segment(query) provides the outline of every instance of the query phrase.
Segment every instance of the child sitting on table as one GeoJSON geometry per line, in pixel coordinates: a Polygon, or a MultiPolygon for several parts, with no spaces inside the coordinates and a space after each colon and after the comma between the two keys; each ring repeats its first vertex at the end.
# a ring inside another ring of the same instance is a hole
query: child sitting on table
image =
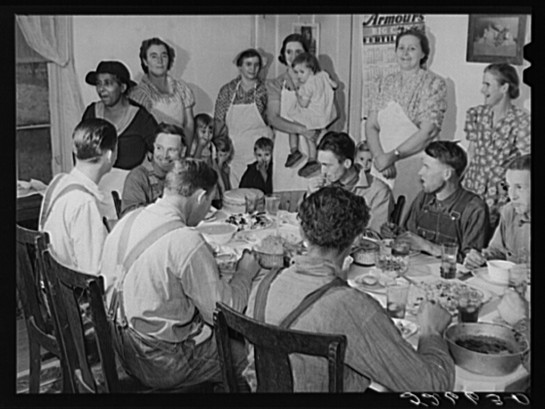
{"type": "MultiPolygon", "coordinates": [[[[312,53],[300,53],[293,61],[292,66],[300,84],[296,92],[297,102],[287,114],[287,118],[303,125],[308,129],[313,129],[324,132],[326,127],[336,119],[337,114],[334,102],[334,91],[337,87],[337,83],[332,80],[327,72],[321,70],[318,60],[312,53]]],[[[313,138],[307,138],[309,156],[308,161],[298,172],[299,176],[307,177],[319,170],[321,165],[317,162],[317,132],[313,138]]],[[[294,165],[303,157],[298,147],[299,143],[297,134],[289,134],[290,151],[285,166],[290,167],[294,165]]]]}
{"type": "Polygon", "coordinates": [[[200,113],[194,117],[195,127],[195,133],[190,151],[190,156],[205,160],[210,165],[212,164],[212,160],[214,156],[214,144],[212,143],[213,129],[213,118],[209,115],[205,113],[200,113]]]}
{"type": "Polygon", "coordinates": [[[224,136],[220,136],[212,140],[217,155],[212,159],[212,167],[218,175],[217,190],[216,195],[212,202],[213,206],[219,210],[222,206],[222,201],[223,193],[228,190],[231,190],[230,175],[230,166],[229,164],[233,157],[234,152],[232,142],[229,137],[224,136]]]}
{"type": "Polygon", "coordinates": [[[380,179],[371,175],[371,170],[373,157],[366,141],[362,141],[356,146],[355,165],[360,174],[360,180],[367,180],[367,186],[363,192],[363,196],[368,207],[369,207],[371,218],[367,226],[377,232],[380,232],[380,228],[384,223],[388,222],[389,216],[393,209],[394,203],[392,191],[388,185],[380,179]]]}
{"type": "Polygon", "coordinates": [[[254,188],[259,189],[266,194],[271,194],[273,190],[272,181],[272,162],[273,142],[270,138],[262,137],[254,143],[254,153],[256,161],[248,165],[247,169],[243,175],[239,187],[242,188],[254,188]]]}

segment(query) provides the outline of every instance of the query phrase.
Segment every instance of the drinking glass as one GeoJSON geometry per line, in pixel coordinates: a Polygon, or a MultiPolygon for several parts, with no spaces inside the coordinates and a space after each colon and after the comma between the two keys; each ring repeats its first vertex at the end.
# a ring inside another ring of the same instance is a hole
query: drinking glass
{"type": "Polygon", "coordinates": [[[457,265],[458,243],[443,243],[441,246],[441,266],[440,271],[441,277],[447,279],[451,279],[455,278],[457,269],[457,265]]]}
{"type": "Polygon", "coordinates": [[[251,214],[249,213],[253,213],[256,209],[256,204],[255,199],[249,196],[245,196],[245,201],[246,213],[251,214]]]}
{"type": "Polygon", "coordinates": [[[276,216],[278,212],[280,203],[280,197],[274,195],[270,195],[265,197],[265,206],[267,213],[268,213],[273,216],[276,216]]]}
{"type": "Polygon", "coordinates": [[[409,284],[395,281],[390,284],[386,286],[387,312],[391,318],[404,318],[406,310],[407,301],[409,289],[409,284]]]}
{"type": "Polygon", "coordinates": [[[461,293],[458,300],[458,322],[477,322],[478,320],[480,310],[483,303],[483,294],[477,291],[469,289],[461,293]]]}

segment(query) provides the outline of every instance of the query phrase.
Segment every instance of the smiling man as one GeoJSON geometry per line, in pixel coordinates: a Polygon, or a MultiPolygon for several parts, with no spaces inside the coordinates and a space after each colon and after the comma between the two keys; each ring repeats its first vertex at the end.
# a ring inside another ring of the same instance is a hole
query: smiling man
{"type": "Polygon", "coordinates": [[[398,236],[398,240],[408,242],[412,249],[425,252],[435,256],[441,256],[441,244],[447,242],[456,242],[459,246],[458,262],[462,262],[466,253],[471,249],[482,249],[486,244],[489,229],[488,210],[486,203],[477,195],[464,189],[460,184],[461,176],[467,164],[467,157],[465,152],[456,142],[448,141],[434,141],[427,146],[422,161],[422,167],[418,173],[423,189],[414,199],[404,224],[407,231],[398,236]]]}
{"type": "Polygon", "coordinates": [[[182,157],[184,144],[184,138],[182,129],[175,125],[161,123],[157,130],[153,144],[153,156],[151,161],[146,160],[139,166],[130,171],[125,181],[123,189],[121,211],[121,216],[134,209],[154,202],[162,195],[166,173],[169,171],[173,161],[182,157]]]}
{"type": "Polygon", "coordinates": [[[529,262],[531,249],[530,245],[531,231],[531,157],[529,154],[511,159],[506,168],[506,184],[510,202],[502,207],[499,224],[487,248],[480,252],[474,249],[467,254],[465,265],[469,268],[476,268],[484,264],[487,259],[504,259],[520,264],[529,262]]]}

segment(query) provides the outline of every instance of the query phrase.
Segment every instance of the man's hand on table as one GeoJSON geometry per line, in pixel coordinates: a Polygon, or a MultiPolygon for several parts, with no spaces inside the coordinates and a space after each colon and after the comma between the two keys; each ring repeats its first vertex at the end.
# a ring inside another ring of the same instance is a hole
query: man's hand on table
{"type": "Polygon", "coordinates": [[[405,231],[399,235],[396,239],[396,241],[406,243],[410,246],[411,250],[420,251],[424,251],[432,255],[437,255],[433,250],[432,246],[430,246],[430,242],[416,234],[410,231],[405,231]]]}
{"type": "Polygon", "coordinates": [[[381,236],[385,239],[395,239],[397,236],[405,231],[403,228],[394,223],[388,222],[382,224],[380,228],[380,232],[381,236]]]}
{"type": "Polygon", "coordinates": [[[252,251],[245,249],[241,258],[237,263],[236,272],[238,274],[244,274],[252,279],[256,276],[260,269],[260,266],[257,259],[255,255],[252,251]]]}
{"type": "Polygon", "coordinates": [[[466,255],[463,265],[468,269],[472,270],[478,268],[482,266],[486,263],[486,259],[482,253],[477,250],[473,249],[471,249],[466,255]]]}
{"type": "Polygon", "coordinates": [[[426,301],[421,304],[417,317],[417,320],[420,327],[420,333],[422,336],[429,335],[441,335],[450,323],[452,318],[451,314],[437,303],[430,301],[426,301]]]}

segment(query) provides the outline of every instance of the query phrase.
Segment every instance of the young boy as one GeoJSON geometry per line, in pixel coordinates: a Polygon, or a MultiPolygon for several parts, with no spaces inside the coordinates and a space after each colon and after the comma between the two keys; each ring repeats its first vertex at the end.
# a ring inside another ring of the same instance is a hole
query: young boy
{"type": "Polygon", "coordinates": [[[205,160],[207,164],[212,165],[212,159],[214,156],[214,146],[212,142],[213,130],[213,118],[209,115],[205,113],[200,113],[194,117],[195,127],[195,133],[192,146],[190,150],[190,156],[205,160]]]}
{"type": "Polygon", "coordinates": [[[270,139],[265,137],[261,137],[254,143],[254,153],[256,160],[254,163],[248,165],[247,169],[241,179],[239,186],[241,188],[254,188],[262,190],[266,194],[270,194],[273,192],[272,181],[272,163],[273,141],[270,139]]]}
{"type": "Polygon", "coordinates": [[[218,188],[216,196],[212,202],[213,206],[219,210],[222,206],[223,193],[228,190],[231,190],[230,175],[230,166],[229,164],[234,154],[232,142],[227,136],[219,136],[213,140],[216,153],[216,157],[212,161],[212,166],[218,175],[218,188]]]}
{"type": "Polygon", "coordinates": [[[470,250],[465,259],[464,264],[468,269],[475,269],[485,264],[487,259],[502,259],[514,262],[518,264],[529,264],[531,253],[530,241],[531,237],[531,155],[527,154],[513,159],[507,164],[505,177],[510,201],[501,208],[499,224],[494,233],[492,238],[487,247],[480,252],[474,249],[470,250]]]}
{"type": "Polygon", "coordinates": [[[368,224],[368,227],[380,233],[380,226],[388,221],[389,215],[393,209],[394,203],[392,191],[388,185],[381,180],[372,176],[371,171],[372,162],[373,158],[366,141],[361,141],[356,148],[355,164],[360,172],[360,179],[367,179],[368,185],[363,194],[364,199],[370,210],[371,217],[368,224]]]}

